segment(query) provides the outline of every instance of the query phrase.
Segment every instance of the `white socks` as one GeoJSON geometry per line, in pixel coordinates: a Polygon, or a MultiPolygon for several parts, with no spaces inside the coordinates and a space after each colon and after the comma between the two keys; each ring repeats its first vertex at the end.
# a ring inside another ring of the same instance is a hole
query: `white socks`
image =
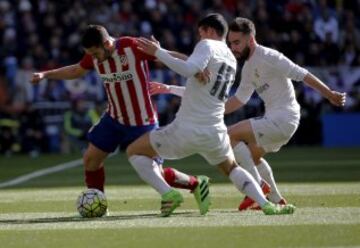
{"type": "Polygon", "coordinates": [[[270,184],[271,188],[271,193],[267,196],[271,201],[277,203],[283,198],[278,189],[274,178],[273,173],[271,168],[265,159],[261,158],[260,164],[256,166],[254,162],[252,157],[251,152],[248,147],[244,142],[239,142],[233,149],[236,161],[240,164],[239,165],[249,172],[254,178],[260,186],[263,179],[270,184]]]}
{"type": "Polygon", "coordinates": [[[249,172],[254,178],[258,183],[260,186],[261,184],[261,177],[256,167],[252,157],[251,152],[248,147],[244,142],[239,142],[234,148],[233,146],[233,150],[235,157],[236,162],[243,168],[249,172]]]}
{"type": "Polygon", "coordinates": [[[271,191],[268,197],[272,202],[277,203],[283,198],[279,191],[275,182],[275,181],[272,170],[270,166],[265,159],[261,158],[260,163],[257,167],[261,177],[269,183],[271,187],[271,191]]]}
{"type": "Polygon", "coordinates": [[[242,168],[238,166],[236,166],[231,172],[229,176],[230,180],[235,184],[236,188],[258,203],[261,208],[267,201],[259,185],[254,179],[247,171],[242,168]]]}
{"type": "Polygon", "coordinates": [[[152,159],[146,156],[136,155],[134,155],[129,158],[129,161],[142,179],[149,184],[157,191],[162,195],[172,189],[166,182],[161,174],[159,167],[156,162],[152,159]]]}

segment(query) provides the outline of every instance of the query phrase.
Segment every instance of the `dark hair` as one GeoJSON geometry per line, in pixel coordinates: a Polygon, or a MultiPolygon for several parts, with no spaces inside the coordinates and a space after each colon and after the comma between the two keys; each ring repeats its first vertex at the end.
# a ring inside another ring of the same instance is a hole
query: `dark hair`
{"type": "Polygon", "coordinates": [[[81,43],[84,48],[89,48],[94,46],[97,47],[103,46],[103,43],[109,38],[109,34],[108,33],[104,27],[99,25],[88,25],[83,34],[82,38],[81,43]]]}
{"type": "Polygon", "coordinates": [[[238,17],[231,22],[229,26],[229,30],[235,32],[240,32],[247,35],[251,33],[254,37],[256,34],[256,32],[254,23],[250,20],[246,18],[238,17]]]}
{"type": "Polygon", "coordinates": [[[218,35],[221,37],[225,37],[225,34],[226,36],[228,30],[228,26],[226,21],[222,15],[220,14],[215,13],[211,13],[206,16],[199,21],[198,25],[199,29],[201,27],[205,29],[209,28],[213,28],[217,34],[218,35]]]}

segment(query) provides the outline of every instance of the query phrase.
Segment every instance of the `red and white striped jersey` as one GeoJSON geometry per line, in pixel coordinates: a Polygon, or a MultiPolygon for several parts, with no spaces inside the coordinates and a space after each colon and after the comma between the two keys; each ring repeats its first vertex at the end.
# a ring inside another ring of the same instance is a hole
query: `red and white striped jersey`
{"type": "Polygon", "coordinates": [[[154,124],[158,121],[150,98],[149,89],[149,73],[147,60],[153,60],[156,58],[145,54],[137,48],[137,39],[132,37],[121,37],[115,41],[116,48],[111,57],[98,64],[97,59],[86,53],[80,62],[80,66],[87,70],[96,69],[104,83],[108,101],[107,111],[111,117],[119,121],[121,124],[131,126],[138,126],[154,124]]]}

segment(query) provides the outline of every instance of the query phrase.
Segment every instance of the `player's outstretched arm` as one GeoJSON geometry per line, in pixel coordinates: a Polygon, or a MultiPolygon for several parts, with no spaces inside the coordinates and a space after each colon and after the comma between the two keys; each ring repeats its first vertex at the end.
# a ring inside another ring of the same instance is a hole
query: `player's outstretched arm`
{"type": "Polygon", "coordinates": [[[303,80],[307,85],[316,90],[324,97],[328,99],[332,104],[339,107],[343,107],[345,105],[346,99],[346,93],[342,92],[333,91],[327,86],[319,79],[317,77],[310,73],[308,73],[303,80]]]}
{"type": "Polygon", "coordinates": [[[180,97],[182,97],[184,93],[185,89],[186,88],[182,86],[168,85],[162,83],[156,82],[150,82],[150,93],[151,95],[164,94],[171,94],[176,95],[180,97]]]}
{"type": "Polygon", "coordinates": [[[81,67],[80,64],[75,64],[73,65],[67,66],[52,70],[50,70],[42,72],[37,72],[33,73],[31,81],[31,83],[35,84],[40,82],[41,80],[45,79],[64,80],[71,79],[75,79],[81,77],[87,73],[87,70],[81,67]]]}
{"type": "Polygon", "coordinates": [[[186,60],[188,59],[188,56],[182,53],[175,51],[169,51],[167,50],[170,55],[174,57],[185,61],[186,60]]]}
{"type": "MultiPolygon", "coordinates": [[[[176,51],[172,51],[166,50],[170,55],[176,58],[183,60],[187,60],[188,56],[182,53],[176,51]]],[[[160,43],[152,34],[151,36],[151,41],[158,45],[160,48],[160,43]]]]}
{"type": "Polygon", "coordinates": [[[169,54],[167,50],[162,49],[159,44],[153,41],[149,40],[145,38],[139,38],[138,41],[138,49],[143,52],[145,53],[156,57],[163,63],[171,69],[181,75],[187,78],[195,75],[199,70],[198,68],[192,64],[191,64],[187,61],[182,60],[174,57],[169,54]]]}
{"type": "Polygon", "coordinates": [[[171,93],[170,92],[170,86],[162,83],[156,82],[150,82],[150,87],[149,89],[150,95],[167,94],[171,93]]]}

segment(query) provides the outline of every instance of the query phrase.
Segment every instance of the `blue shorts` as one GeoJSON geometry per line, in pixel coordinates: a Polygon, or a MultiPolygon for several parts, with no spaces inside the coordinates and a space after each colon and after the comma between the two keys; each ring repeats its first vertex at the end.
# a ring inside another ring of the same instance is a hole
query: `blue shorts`
{"type": "Polygon", "coordinates": [[[158,124],[149,125],[143,126],[126,126],[121,124],[116,120],[112,118],[109,114],[105,113],[101,118],[98,124],[92,127],[88,133],[88,140],[94,145],[98,148],[105,152],[110,153],[114,151],[118,146],[122,150],[126,149],[128,145],[144,134],[159,127],[158,124]]]}

